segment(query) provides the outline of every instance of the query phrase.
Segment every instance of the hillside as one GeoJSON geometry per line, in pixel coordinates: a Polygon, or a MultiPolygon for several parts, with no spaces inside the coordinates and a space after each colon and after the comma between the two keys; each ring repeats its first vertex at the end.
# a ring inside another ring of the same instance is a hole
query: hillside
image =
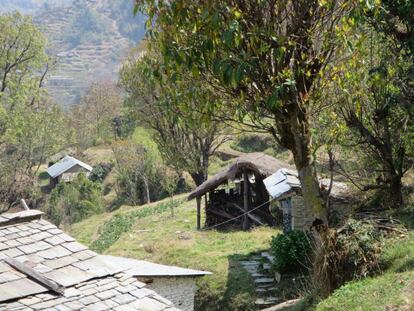
{"type": "Polygon", "coordinates": [[[116,80],[119,67],[128,50],[144,37],[144,19],[140,16],[133,16],[132,7],[132,1],[75,0],[49,1],[28,1],[6,2],[2,12],[16,9],[24,13],[33,15],[34,21],[46,35],[50,42],[49,53],[56,57],[56,65],[53,66],[47,85],[51,95],[63,106],[69,106],[78,100],[85,90],[92,82],[102,80],[116,80]]]}

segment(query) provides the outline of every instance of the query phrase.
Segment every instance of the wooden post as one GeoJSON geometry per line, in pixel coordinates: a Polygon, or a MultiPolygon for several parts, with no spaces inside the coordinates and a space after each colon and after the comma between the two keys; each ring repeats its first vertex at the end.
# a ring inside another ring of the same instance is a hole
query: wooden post
{"type": "Polygon", "coordinates": [[[22,206],[24,210],[29,210],[29,208],[25,200],[22,198],[20,201],[22,206]]]}
{"type": "Polygon", "coordinates": [[[249,209],[248,195],[248,187],[249,183],[247,173],[245,170],[243,173],[243,202],[244,212],[246,213],[243,218],[243,230],[248,230],[249,226],[248,209],[249,209]]]}
{"type": "Polygon", "coordinates": [[[201,228],[201,197],[198,196],[196,199],[197,203],[197,230],[200,230],[201,228]]]}

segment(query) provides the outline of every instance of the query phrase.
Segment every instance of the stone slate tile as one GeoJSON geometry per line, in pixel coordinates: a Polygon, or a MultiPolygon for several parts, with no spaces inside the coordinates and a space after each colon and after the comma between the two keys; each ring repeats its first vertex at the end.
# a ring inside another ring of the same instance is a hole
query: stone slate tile
{"type": "Polygon", "coordinates": [[[3,243],[11,247],[16,247],[22,245],[19,241],[15,240],[10,240],[6,241],[3,243]]]}
{"type": "Polygon", "coordinates": [[[89,295],[91,296],[82,297],[84,298],[79,299],[79,302],[86,306],[92,304],[96,303],[97,302],[101,300],[93,295],[89,295]]]}
{"type": "Polygon", "coordinates": [[[141,299],[133,302],[130,305],[137,308],[137,310],[143,310],[160,311],[164,310],[166,307],[165,305],[160,302],[154,300],[148,297],[145,297],[141,299]]]}
{"type": "Polygon", "coordinates": [[[78,259],[72,256],[66,256],[57,259],[45,260],[44,263],[47,266],[52,269],[56,269],[64,267],[69,265],[78,261],[78,259]]]}
{"type": "Polygon", "coordinates": [[[87,250],[87,247],[75,241],[76,242],[67,242],[61,245],[70,251],[73,252],[79,252],[85,250],[87,250]]]}
{"type": "Polygon", "coordinates": [[[85,294],[83,292],[79,290],[74,287],[72,287],[67,289],[66,289],[64,293],[64,295],[66,298],[80,296],[85,294]]]}
{"type": "Polygon", "coordinates": [[[27,236],[25,237],[21,237],[17,238],[17,242],[18,241],[22,244],[30,244],[34,242],[35,242],[32,238],[31,236],[27,236]]]}
{"type": "Polygon", "coordinates": [[[75,241],[75,239],[68,235],[64,233],[62,233],[57,236],[59,237],[64,240],[64,241],[69,242],[75,241]]]}
{"type": "Polygon", "coordinates": [[[15,299],[20,297],[27,296],[42,292],[48,290],[37,283],[25,278],[16,280],[5,283],[0,284],[0,288],[1,298],[3,301],[15,299]]]}
{"type": "Polygon", "coordinates": [[[62,232],[61,230],[55,227],[53,228],[52,228],[46,231],[53,235],[61,234],[62,232]]]}
{"type": "Polygon", "coordinates": [[[37,241],[44,240],[49,238],[53,235],[45,231],[41,231],[31,236],[31,238],[37,241]]]}
{"type": "Polygon", "coordinates": [[[47,250],[47,249],[51,248],[51,245],[43,241],[38,241],[32,244],[32,245],[36,250],[37,251],[47,250]]]}
{"type": "Polygon", "coordinates": [[[127,285],[127,286],[118,287],[117,290],[118,291],[121,293],[129,293],[135,290],[137,290],[137,288],[136,287],[131,285],[127,285]]]}
{"type": "Polygon", "coordinates": [[[112,298],[112,300],[116,302],[120,305],[125,305],[135,300],[136,298],[133,296],[129,294],[121,294],[123,295],[118,295],[112,298]]]}
{"type": "Polygon", "coordinates": [[[65,242],[66,241],[62,239],[59,235],[54,235],[56,236],[52,236],[49,238],[47,240],[48,243],[53,245],[57,245],[61,244],[65,242]]]}
{"type": "Polygon", "coordinates": [[[115,296],[116,294],[117,293],[113,290],[108,290],[100,292],[99,292],[94,295],[99,298],[101,300],[106,300],[115,296]]]}
{"type": "Polygon", "coordinates": [[[6,249],[10,248],[10,246],[2,242],[0,242],[0,251],[2,251],[6,249]]]}
{"type": "Polygon", "coordinates": [[[57,270],[54,270],[45,274],[45,276],[62,285],[66,287],[74,285],[96,277],[97,275],[87,272],[81,270],[75,267],[70,265],[71,266],[64,267],[57,270]]]}
{"type": "Polygon", "coordinates": [[[88,250],[84,250],[86,251],[83,251],[76,253],[73,254],[74,257],[80,260],[85,260],[90,258],[96,256],[96,254],[88,250]]]}
{"type": "Polygon", "coordinates": [[[0,283],[3,283],[12,281],[20,279],[24,277],[24,276],[17,274],[19,273],[14,273],[13,269],[8,271],[4,272],[0,274],[0,283]]]}
{"type": "Polygon", "coordinates": [[[24,298],[19,300],[19,302],[26,306],[31,306],[37,303],[41,302],[41,299],[35,296],[29,296],[31,297],[24,298]]]}
{"type": "Polygon", "coordinates": [[[24,254],[29,255],[27,254],[32,254],[36,252],[36,248],[32,246],[34,245],[32,244],[28,244],[30,245],[23,245],[18,247],[18,249],[24,253],[24,254]]]}
{"type": "Polygon", "coordinates": [[[17,248],[11,248],[6,250],[5,249],[4,253],[7,257],[14,258],[20,256],[24,254],[22,251],[17,248]]]}
{"type": "MultiPolygon", "coordinates": [[[[71,301],[64,304],[64,305],[69,308],[71,309],[69,310],[84,310],[84,307],[86,307],[79,302],[77,301],[71,301]]],[[[96,310],[98,310],[97,308],[96,310]]]]}

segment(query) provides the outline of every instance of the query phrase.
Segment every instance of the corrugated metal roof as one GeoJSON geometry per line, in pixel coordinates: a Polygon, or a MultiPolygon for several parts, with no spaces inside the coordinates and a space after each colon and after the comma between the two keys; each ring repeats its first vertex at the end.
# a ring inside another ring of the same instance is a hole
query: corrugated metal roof
{"type": "MultiPolygon", "coordinates": [[[[277,172],[263,180],[266,188],[270,196],[275,199],[280,199],[287,196],[300,192],[301,188],[300,180],[296,171],[287,169],[281,169],[277,171],[277,172]]],[[[330,194],[330,197],[341,199],[351,200],[353,196],[347,184],[342,182],[333,182],[332,187],[330,194]]],[[[319,184],[322,191],[324,191],[329,187],[330,179],[320,179],[319,184]]]]}
{"type": "Polygon", "coordinates": [[[291,170],[282,168],[284,169],[280,169],[275,173],[263,180],[265,186],[269,194],[272,198],[277,199],[299,189],[300,189],[300,182],[296,171],[291,170]]]}
{"type": "Polygon", "coordinates": [[[113,256],[107,255],[100,255],[103,259],[111,264],[116,265],[123,269],[127,273],[133,276],[140,277],[178,277],[182,276],[193,277],[208,275],[212,274],[211,272],[182,268],[174,266],[163,265],[145,261],[122,257],[113,256]]]}
{"type": "Polygon", "coordinates": [[[76,165],[78,165],[82,167],[88,171],[91,172],[93,168],[89,165],[77,159],[70,156],[66,156],[58,162],[51,166],[47,169],[47,173],[53,178],[59,176],[76,165]]]}

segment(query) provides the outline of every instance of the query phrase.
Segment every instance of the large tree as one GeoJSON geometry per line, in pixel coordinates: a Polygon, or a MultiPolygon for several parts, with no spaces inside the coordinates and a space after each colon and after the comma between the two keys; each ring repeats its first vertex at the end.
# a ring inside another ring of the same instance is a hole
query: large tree
{"type": "Polygon", "coordinates": [[[314,218],[326,219],[325,205],[320,191],[312,149],[311,99],[315,85],[323,75],[324,69],[334,54],[338,35],[345,35],[355,21],[355,16],[348,16],[356,1],[329,0],[325,1],[311,0],[275,0],[253,1],[236,0],[228,1],[197,1],[183,0],[175,1],[137,0],[137,7],[149,15],[150,19],[147,25],[151,26],[149,36],[163,52],[165,59],[171,63],[189,68],[195,77],[200,75],[214,87],[216,91],[232,97],[232,106],[210,105],[211,110],[217,109],[226,111],[226,118],[231,118],[235,115],[239,121],[249,119],[248,123],[258,129],[270,132],[278,143],[292,152],[301,183],[309,226],[314,218]]]}
{"type": "Polygon", "coordinates": [[[63,127],[65,118],[59,108],[53,103],[45,99],[44,82],[49,67],[50,59],[46,54],[47,40],[33,24],[30,17],[23,16],[18,13],[0,15],[0,129],[0,210],[8,208],[23,196],[27,198],[31,196],[33,183],[39,166],[47,156],[56,152],[63,143],[67,132],[63,127]]]}
{"type": "Polygon", "coordinates": [[[201,119],[203,115],[196,107],[201,103],[216,102],[220,100],[212,91],[208,85],[199,79],[193,79],[189,77],[189,72],[185,70],[179,72],[175,71],[175,78],[171,79],[166,73],[167,69],[158,54],[152,53],[144,56],[132,57],[125,63],[121,73],[122,83],[129,95],[127,103],[129,109],[140,123],[153,130],[155,140],[166,164],[175,168],[178,172],[187,171],[191,176],[197,186],[203,183],[208,177],[209,158],[213,156],[217,149],[228,137],[224,134],[222,124],[208,118],[201,119]]]}

